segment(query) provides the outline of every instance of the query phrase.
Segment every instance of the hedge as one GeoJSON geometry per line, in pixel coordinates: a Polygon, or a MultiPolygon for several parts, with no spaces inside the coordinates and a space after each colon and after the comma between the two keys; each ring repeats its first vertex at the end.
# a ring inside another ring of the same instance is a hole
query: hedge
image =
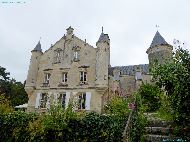
{"type": "Polygon", "coordinates": [[[61,141],[76,142],[80,141],[85,142],[103,142],[122,141],[122,133],[124,129],[126,120],[124,118],[114,115],[103,115],[91,112],[92,113],[87,113],[82,117],[78,117],[74,115],[71,117],[65,117],[66,113],[65,112],[50,114],[46,114],[42,115],[38,114],[30,114],[23,112],[12,112],[14,113],[0,114],[0,141],[12,142],[12,141],[16,142],[41,141],[39,142],[52,141],[61,141]]]}

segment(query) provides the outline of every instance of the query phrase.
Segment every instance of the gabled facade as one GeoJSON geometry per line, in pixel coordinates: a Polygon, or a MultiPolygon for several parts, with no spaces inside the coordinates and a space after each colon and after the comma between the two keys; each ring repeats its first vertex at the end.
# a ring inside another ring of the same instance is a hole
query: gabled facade
{"type": "MultiPolygon", "coordinates": [[[[103,33],[103,28],[101,34],[96,44],[97,47],[95,48],[77,37],[73,34],[74,28],[69,27],[66,34],[60,40],[50,47],[46,52],[42,52],[40,41],[32,51],[32,54],[25,87],[27,93],[29,98],[27,112],[43,112],[50,109],[51,105],[58,104],[67,109],[69,102],[73,102],[75,111],[81,111],[79,110],[102,112],[104,106],[111,96],[115,95],[119,95],[127,97],[139,87],[142,82],[150,82],[151,78],[149,74],[149,64],[144,64],[131,66],[111,67],[110,62],[110,40],[108,35],[103,33]]],[[[168,59],[169,55],[165,56],[165,53],[169,53],[172,49],[170,45],[166,43],[159,33],[157,32],[150,47],[147,51],[149,58],[150,63],[151,61],[156,59],[163,60],[159,58],[161,53],[168,59]],[[154,58],[153,55],[157,55],[154,58]]]]}
{"type": "Polygon", "coordinates": [[[68,106],[69,101],[74,101],[76,104],[76,110],[93,110],[101,113],[103,104],[102,99],[105,96],[108,89],[108,70],[110,50],[110,41],[108,36],[102,32],[100,37],[97,43],[97,48],[93,47],[84,41],[80,39],[73,34],[73,28],[69,27],[65,36],[64,36],[47,50],[43,53],[41,49],[40,41],[32,52],[31,60],[27,78],[25,88],[28,94],[29,99],[28,104],[28,112],[40,111],[44,111],[50,108],[52,104],[60,103],[64,107],[68,106]]]}

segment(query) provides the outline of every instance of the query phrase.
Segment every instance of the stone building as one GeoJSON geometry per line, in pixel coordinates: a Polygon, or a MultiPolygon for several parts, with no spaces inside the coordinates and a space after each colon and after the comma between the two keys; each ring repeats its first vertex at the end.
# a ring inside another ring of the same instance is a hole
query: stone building
{"type": "MultiPolygon", "coordinates": [[[[43,112],[50,109],[51,105],[58,104],[67,109],[69,103],[72,102],[75,110],[80,112],[80,110],[102,112],[104,106],[111,96],[118,95],[127,97],[139,87],[142,82],[150,82],[151,76],[149,73],[149,64],[144,64],[128,66],[123,66],[111,67],[110,62],[110,40],[108,34],[104,34],[102,28],[102,32],[96,44],[96,48],[95,48],[77,37],[73,33],[74,28],[69,27],[66,34],[46,51],[42,52],[40,41],[31,52],[32,53],[25,88],[29,98],[27,112],[43,112]]],[[[156,60],[161,63],[172,55],[172,46],[167,43],[161,35],[157,32],[147,52],[150,64],[151,64],[156,60]]]]}

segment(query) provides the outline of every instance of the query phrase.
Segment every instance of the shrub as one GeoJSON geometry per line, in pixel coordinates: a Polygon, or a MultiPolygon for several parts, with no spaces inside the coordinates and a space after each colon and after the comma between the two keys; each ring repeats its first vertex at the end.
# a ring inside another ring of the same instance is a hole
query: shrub
{"type": "Polygon", "coordinates": [[[130,101],[131,100],[126,100],[125,98],[117,96],[116,96],[112,98],[105,107],[106,112],[107,114],[111,114],[118,115],[118,116],[126,118],[128,115],[130,110],[129,109],[128,105],[130,101]]]}
{"type": "Polygon", "coordinates": [[[138,92],[141,96],[142,100],[142,104],[146,107],[146,111],[151,112],[151,111],[155,111],[159,109],[161,105],[161,100],[160,102],[161,98],[160,97],[161,93],[163,93],[159,87],[155,85],[151,84],[143,84],[140,86],[140,90],[139,88],[138,92]]]}

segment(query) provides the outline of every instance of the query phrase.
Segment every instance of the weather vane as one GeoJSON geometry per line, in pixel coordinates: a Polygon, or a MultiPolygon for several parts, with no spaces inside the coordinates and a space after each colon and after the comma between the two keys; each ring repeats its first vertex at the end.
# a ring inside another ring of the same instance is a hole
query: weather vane
{"type": "Polygon", "coordinates": [[[103,32],[103,25],[102,27],[102,34],[103,32]]]}
{"type": "Polygon", "coordinates": [[[156,25],[157,32],[159,30],[160,26],[158,25],[156,25]]]}

